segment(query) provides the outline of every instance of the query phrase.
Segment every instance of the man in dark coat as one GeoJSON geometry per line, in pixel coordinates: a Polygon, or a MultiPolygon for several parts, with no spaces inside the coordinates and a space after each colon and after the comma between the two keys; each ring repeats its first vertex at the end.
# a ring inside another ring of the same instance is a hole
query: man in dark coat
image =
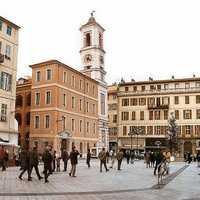
{"type": "Polygon", "coordinates": [[[90,168],[90,164],[91,156],[90,149],[88,149],[86,161],[86,163],[88,166],[88,168],[90,168]]]}
{"type": "Polygon", "coordinates": [[[24,174],[27,170],[28,176],[28,180],[30,180],[30,165],[29,167],[30,161],[30,157],[29,152],[24,150],[23,148],[20,155],[20,163],[22,171],[21,172],[18,178],[21,180],[22,180],[23,173],[24,174]]]}
{"type": "Polygon", "coordinates": [[[3,146],[0,146],[0,167],[2,167],[2,171],[5,171],[6,170],[5,163],[5,150],[3,146]]]}
{"type": "Polygon", "coordinates": [[[105,148],[102,148],[102,152],[101,150],[98,156],[98,157],[100,160],[100,172],[102,172],[102,166],[103,164],[106,170],[106,172],[109,171],[106,164],[106,157],[107,159],[105,148]]]}
{"type": "Polygon", "coordinates": [[[30,167],[29,180],[31,180],[31,177],[32,169],[35,168],[36,173],[39,180],[40,180],[44,177],[41,177],[39,171],[38,167],[39,163],[39,156],[37,151],[37,147],[34,147],[32,151],[30,153],[30,167]]]}
{"type": "Polygon", "coordinates": [[[62,159],[64,163],[64,170],[62,171],[67,171],[67,164],[69,159],[69,155],[67,151],[65,150],[63,150],[62,157],[62,159]]]}
{"type": "Polygon", "coordinates": [[[77,151],[75,146],[73,146],[72,149],[71,153],[70,151],[70,156],[69,156],[71,163],[71,170],[69,174],[69,176],[76,177],[75,175],[76,171],[76,166],[78,163],[78,158],[79,152],[77,151]]]}
{"type": "Polygon", "coordinates": [[[52,160],[53,160],[51,153],[49,151],[48,147],[47,147],[42,156],[42,159],[44,163],[44,169],[45,183],[46,183],[50,182],[48,180],[48,176],[50,175],[51,169],[52,160]]]}
{"type": "Polygon", "coordinates": [[[157,151],[159,152],[156,152],[155,157],[155,163],[156,161],[154,171],[154,175],[156,175],[157,168],[159,171],[158,167],[162,161],[164,157],[161,151],[157,151]]]}
{"type": "Polygon", "coordinates": [[[123,157],[123,151],[121,150],[117,153],[116,157],[118,161],[118,170],[121,170],[121,165],[123,157]]]}

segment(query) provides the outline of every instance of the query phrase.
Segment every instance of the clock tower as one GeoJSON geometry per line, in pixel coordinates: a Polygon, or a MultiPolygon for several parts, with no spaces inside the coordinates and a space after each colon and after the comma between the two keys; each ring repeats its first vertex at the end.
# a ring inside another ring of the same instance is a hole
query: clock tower
{"type": "Polygon", "coordinates": [[[97,23],[93,15],[94,11],[93,11],[87,23],[81,26],[80,31],[81,31],[82,39],[82,47],[80,51],[82,64],[84,68],[82,72],[88,75],[92,78],[96,80],[105,84],[105,77],[106,73],[104,69],[104,56],[105,52],[103,48],[103,34],[105,30],[104,29],[101,25],[97,23]]]}
{"type": "Polygon", "coordinates": [[[80,52],[83,69],[81,72],[89,76],[97,81],[98,81],[98,123],[99,139],[96,145],[97,150],[97,154],[103,147],[109,150],[108,124],[108,117],[107,94],[107,84],[105,81],[105,76],[106,74],[104,64],[104,58],[105,52],[103,46],[103,34],[105,30],[99,23],[97,23],[93,15],[94,11],[93,11],[87,23],[81,26],[80,31],[81,31],[82,39],[82,46],[80,52]]]}

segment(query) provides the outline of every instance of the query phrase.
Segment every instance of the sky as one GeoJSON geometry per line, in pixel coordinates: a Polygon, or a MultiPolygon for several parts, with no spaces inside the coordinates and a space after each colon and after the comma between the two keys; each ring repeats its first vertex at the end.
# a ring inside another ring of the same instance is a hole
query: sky
{"type": "Polygon", "coordinates": [[[146,80],[150,77],[154,79],[168,79],[173,75],[177,78],[190,77],[194,74],[200,77],[200,0],[194,0],[117,0],[50,0],[2,0],[0,6],[0,15],[15,23],[21,27],[19,35],[18,71],[17,78],[32,74],[29,65],[51,59],[56,59],[78,70],[82,69],[79,52],[81,45],[81,36],[78,28],[83,24],[87,22],[91,11],[95,9],[95,15],[96,21],[102,25],[106,30],[104,34],[104,47],[106,52],[105,59],[105,68],[107,72],[106,80],[110,84],[118,81],[123,77],[126,81],[130,81],[132,77],[135,81],[146,80]]]}

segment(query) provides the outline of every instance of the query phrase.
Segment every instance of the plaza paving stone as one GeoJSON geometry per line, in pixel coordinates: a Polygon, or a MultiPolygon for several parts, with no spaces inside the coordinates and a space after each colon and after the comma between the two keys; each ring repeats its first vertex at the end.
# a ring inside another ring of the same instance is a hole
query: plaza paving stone
{"type": "MultiPolygon", "coordinates": [[[[55,199],[57,200],[72,199],[80,200],[78,199],[104,200],[119,199],[121,200],[134,199],[138,200],[143,199],[171,199],[169,200],[175,199],[179,200],[195,198],[200,198],[199,185],[200,187],[200,176],[196,174],[200,171],[194,163],[178,175],[162,189],[154,189],[151,187],[157,184],[157,178],[153,174],[153,169],[145,167],[143,161],[136,161],[134,165],[127,165],[124,160],[121,171],[116,170],[116,166],[108,172],[103,171],[103,173],[99,173],[99,162],[96,160],[92,160],[92,166],[89,170],[86,166],[85,161],[80,161],[77,171],[77,177],[75,178],[69,177],[67,173],[64,172],[54,173],[54,175],[49,177],[50,183],[46,184],[42,181],[37,180],[35,173],[33,173],[33,181],[28,183],[26,173],[23,181],[18,180],[19,168],[10,168],[5,172],[0,172],[0,200],[9,200],[46,199],[51,200],[55,199]]],[[[170,168],[172,174],[185,166],[185,163],[172,163],[170,168]]]]}

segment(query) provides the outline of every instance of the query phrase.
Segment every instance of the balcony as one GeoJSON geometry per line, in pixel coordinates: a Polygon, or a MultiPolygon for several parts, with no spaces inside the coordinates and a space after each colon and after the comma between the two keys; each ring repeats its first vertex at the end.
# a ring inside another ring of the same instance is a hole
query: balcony
{"type": "Polygon", "coordinates": [[[0,63],[3,63],[4,61],[4,55],[0,53],[0,63]]]}
{"type": "Polygon", "coordinates": [[[155,105],[149,104],[148,107],[149,110],[164,109],[169,109],[169,105],[167,104],[155,105]]]}

